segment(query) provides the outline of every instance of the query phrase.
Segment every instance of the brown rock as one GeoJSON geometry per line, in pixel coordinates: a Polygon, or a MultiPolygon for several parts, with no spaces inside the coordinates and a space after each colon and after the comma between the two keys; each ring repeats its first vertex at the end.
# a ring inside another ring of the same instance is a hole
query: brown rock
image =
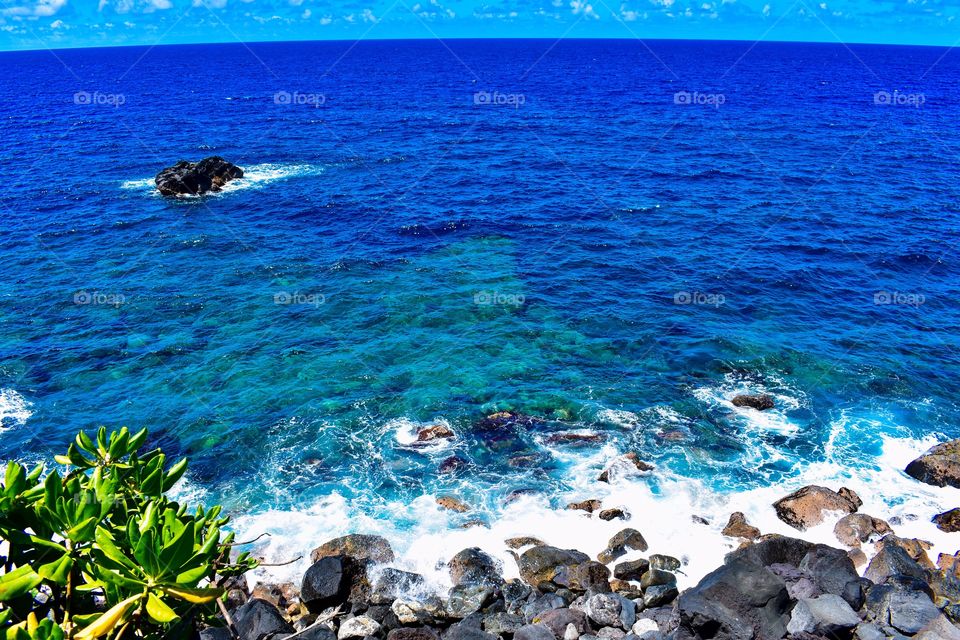
{"type": "Polygon", "coordinates": [[[443,424],[436,424],[422,429],[418,433],[417,442],[428,442],[443,439],[453,438],[455,435],[453,431],[443,424]]]}
{"type": "Polygon", "coordinates": [[[880,537],[892,533],[892,529],[886,521],[861,513],[854,513],[843,517],[836,524],[834,530],[835,535],[840,542],[846,546],[858,548],[864,543],[875,537],[880,537]]]}
{"type": "Polygon", "coordinates": [[[258,598],[269,602],[279,609],[283,610],[292,605],[299,609],[300,600],[299,595],[299,591],[295,585],[291,583],[270,584],[258,583],[254,588],[251,594],[251,598],[258,598]]]}
{"type": "Polygon", "coordinates": [[[811,485],[798,490],[773,504],[779,518],[790,526],[802,531],[824,522],[824,512],[839,512],[847,514],[856,512],[860,505],[859,497],[853,492],[847,489],[836,492],[821,486],[811,485]]]}
{"type": "Polygon", "coordinates": [[[774,408],[775,404],[772,396],[765,394],[743,394],[735,396],[732,400],[732,404],[737,407],[746,407],[755,409],[761,411],[774,408]]]}
{"type": "Polygon", "coordinates": [[[960,578],[960,552],[953,555],[941,554],[938,556],[937,567],[940,571],[946,575],[951,575],[956,578],[960,578]]]}
{"type": "Polygon", "coordinates": [[[602,564],[608,564],[621,557],[626,554],[628,550],[645,551],[648,549],[648,545],[641,533],[635,529],[631,528],[625,528],[616,534],[609,540],[607,548],[599,554],[598,559],[602,564]]]}
{"type": "Polygon", "coordinates": [[[932,520],[941,531],[948,532],[955,532],[960,531],[960,508],[956,508],[939,514],[935,516],[932,520]]]}
{"type": "Polygon", "coordinates": [[[468,512],[470,508],[467,504],[452,496],[440,496],[436,498],[437,504],[442,508],[460,513],[468,512]]]}
{"type": "Polygon", "coordinates": [[[598,477],[598,481],[609,483],[612,475],[615,478],[622,475],[639,472],[643,473],[655,470],[654,466],[645,462],[634,452],[630,452],[614,460],[598,477]]]}
{"type": "Polygon", "coordinates": [[[847,554],[850,559],[858,570],[866,565],[867,565],[868,559],[865,553],[859,548],[855,548],[848,551],[847,554]]]}
{"type": "Polygon", "coordinates": [[[642,589],[627,581],[621,580],[615,578],[610,580],[610,586],[613,592],[629,599],[635,599],[643,597],[642,589]]]}
{"type": "Polygon", "coordinates": [[[569,503],[566,508],[569,510],[582,510],[591,514],[601,509],[602,505],[601,501],[597,499],[590,499],[579,502],[569,503]]]}
{"type": "Polygon", "coordinates": [[[924,568],[933,569],[934,565],[926,552],[933,547],[931,542],[918,539],[913,539],[901,538],[891,534],[884,537],[875,544],[875,547],[878,552],[886,545],[894,545],[899,547],[905,551],[909,556],[924,568]]]}
{"type": "Polygon", "coordinates": [[[905,470],[907,474],[922,482],[940,487],[949,486],[960,488],[960,439],[958,439],[936,445],[908,465],[905,470]]]}
{"type": "Polygon", "coordinates": [[[616,519],[624,520],[629,518],[628,512],[621,508],[613,508],[600,511],[599,516],[600,520],[609,521],[616,519]]]}
{"type": "Polygon", "coordinates": [[[325,557],[344,555],[360,561],[368,561],[376,563],[386,563],[393,562],[395,558],[393,551],[388,541],[380,536],[356,534],[351,534],[329,541],[312,551],[310,560],[314,563],[325,557]]]}
{"type": "Polygon", "coordinates": [[[516,537],[505,540],[505,544],[511,549],[519,549],[528,546],[544,546],[546,543],[539,539],[531,536],[522,536],[520,537],[516,537]]]}
{"type": "Polygon", "coordinates": [[[760,537],[761,533],[759,529],[749,524],[746,519],[745,515],[741,512],[734,512],[730,517],[726,526],[722,531],[722,535],[749,540],[754,540],[760,537]]]}

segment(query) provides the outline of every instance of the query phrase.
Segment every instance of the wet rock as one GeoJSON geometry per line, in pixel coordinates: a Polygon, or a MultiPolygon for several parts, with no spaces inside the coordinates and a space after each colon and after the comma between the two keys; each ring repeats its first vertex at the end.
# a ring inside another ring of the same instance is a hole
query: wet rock
{"type": "Polygon", "coordinates": [[[454,438],[455,434],[450,428],[442,424],[435,424],[419,430],[417,440],[420,443],[437,441],[438,440],[454,438]]]}
{"type": "Polygon", "coordinates": [[[581,611],[568,608],[560,608],[547,611],[539,615],[533,622],[536,624],[542,624],[549,628],[554,634],[556,638],[564,638],[567,630],[568,625],[573,625],[574,629],[580,634],[586,633],[590,629],[586,614],[581,611]]]}
{"type": "Polygon", "coordinates": [[[468,467],[470,463],[465,459],[456,455],[449,457],[442,462],[438,468],[438,473],[445,475],[454,474],[468,467]]]}
{"type": "Polygon", "coordinates": [[[935,515],[931,521],[942,531],[947,532],[955,532],[960,531],[960,508],[957,508],[935,515]]]}
{"type": "Polygon", "coordinates": [[[518,629],[514,634],[514,640],[556,640],[554,633],[550,628],[542,624],[528,624],[518,629]]]}
{"type": "Polygon", "coordinates": [[[485,632],[478,626],[465,621],[451,626],[442,635],[442,640],[498,640],[497,636],[485,632]]]}
{"type": "Polygon", "coordinates": [[[868,559],[865,553],[860,548],[856,548],[848,550],[848,556],[851,560],[856,568],[859,569],[863,567],[868,563],[868,559]]]}
{"type": "Polygon", "coordinates": [[[864,576],[876,584],[883,584],[888,578],[903,576],[923,580],[925,575],[922,567],[901,547],[894,544],[883,545],[870,562],[865,572],[864,576]]]}
{"type": "Polygon", "coordinates": [[[676,575],[668,571],[650,568],[641,578],[641,587],[644,589],[654,586],[667,585],[675,585],[677,580],[676,575]]]}
{"type": "Polygon", "coordinates": [[[477,584],[462,584],[452,587],[448,594],[447,611],[451,617],[461,619],[479,611],[492,600],[496,590],[489,585],[477,584]]]}
{"type": "Polygon", "coordinates": [[[165,196],[188,195],[199,195],[209,192],[219,192],[226,183],[234,179],[243,177],[244,173],[242,169],[218,156],[212,156],[195,163],[181,160],[174,165],[160,171],[155,178],[155,184],[160,193],[165,196]]]}
{"type": "Polygon", "coordinates": [[[446,616],[446,611],[441,600],[435,597],[431,597],[420,600],[400,598],[394,601],[390,608],[399,623],[407,625],[416,624],[432,624],[438,619],[446,616]]]}
{"type": "Polygon", "coordinates": [[[601,501],[597,499],[589,499],[584,501],[569,503],[565,508],[569,510],[581,510],[591,514],[601,509],[602,505],[601,501]]]}
{"type": "Polygon", "coordinates": [[[408,594],[413,591],[422,589],[425,583],[424,579],[421,575],[392,568],[387,568],[380,572],[373,584],[370,596],[371,604],[390,604],[397,598],[408,594]]]}
{"type": "Polygon", "coordinates": [[[645,608],[654,608],[669,605],[678,597],[679,593],[676,584],[663,584],[648,587],[645,591],[643,597],[643,603],[645,608]]]}
{"type": "Polygon", "coordinates": [[[546,543],[537,538],[528,536],[509,538],[505,540],[505,544],[511,549],[519,549],[528,546],[544,546],[546,543]]]}
{"type": "Polygon", "coordinates": [[[600,626],[621,626],[629,629],[635,618],[635,606],[633,602],[612,593],[601,593],[587,598],[583,609],[589,619],[600,626]],[[625,624],[622,614],[626,612],[625,619],[630,620],[630,624],[625,624]]]}
{"type": "Polygon", "coordinates": [[[731,402],[735,407],[746,407],[755,409],[761,411],[774,408],[775,404],[772,396],[765,394],[742,394],[734,397],[731,402]]]}
{"type": "Polygon", "coordinates": [[[676,604],[679,621],[678,638],[723,638],[731,640],[776,639],[785,636],[791,603],[784,581],[760,564],[741,558],[735,558],[703,578],[698,585],[680,594],[676,604]]]}
{"type": "Polygon", "coordinates": [[[451,559],[448,564],[450,575],[454,585],[487,585],[499,588],[503,581],[500,563],[488,554],[475,547],[474,548],[464,549],[451,559]]]}
{"type": "Polygon", "coordinates": [[[346,619],[341,624],[337,636],[338,640],[346,640],[350,638],[362,638],[376,635],[380,630],[380,624],[368,616],[357,616],[357,617],[346,619]]]}
{"type": "Polygon", "coordinates": [[[613,508],[600,511],[599,516],[600,519],[606,521],[611,521],[615,519],[625,520],[630,517],[629,513],[625,510],[621,508],[613,508]]]}
{"type": "Polygon", "coordinates": [[[887,534],[892,533],[892,529],[886,521],[861,513],[854,513],[843,517],[835,524],[834,534],[841,543],[848,547],[860,547],[864,543],[887,534]]]}
{"type": "Polygon", "coordinates": [[[350,576],[353,567],[350,559],[343,556],[328,556],[320,559],[309,568],[304,575],[300,592],[300,598],[310,611],[317,613],[330,606],[342,603],[347,599],[351,588],[351,581],[350,576]]]}
{"type": "Polygon", "coordinates": [[[598,558],[602,563],[607,564],[626,554],[628,550],[645,551],[648,549],[647,543],[640,532],[632,528],[625,528],[613,536],[608,542],[607,549],[600,554],[598,558]]]}
{"type": "Polygon", "coordinates": [[[845,600],[837,595],[825,594],[816,598],[799,600],[792,612],[790,621],[787,627],[788,632],[794,634],[803,633],[818,634],[832,637],[857,626],[861,622],[860,618],[845,600]]]}
{"type": "Polygon", "coordinates": [[[257,640],[270,634],[288,634],[293,632],[293,628],[283,617],[281,613],[272,603],[256,598],[252,598],[234,612],[233,617],[235,626],[242,640],[257,640]]]}
{"type": "Polygon", "coordinates": [[[632,600],[638,599],[643,597],[643,592],[638,586],[630,582],[618,579],[611,579],[609,583],[612,592],[632,600]]]}
{"type": "Polygon", "coordinates": [[[906,473],[919,481],[939,487],[950,486],[960,488],[960,439],[937,444],[906,467],[906,473]]]}
{"type": "Polygon", "coordinates": [[[842,489],[836,492],[822,486],[810,485],[799,490],[774,503],[778,517],[790,526],[802,531],[824,522],[824,514],[830,512],[839,512],[847,514],[856,512],[859,507],[860,500],[855,493],[847,489],[842,489]]]}
{"type": "Polygon", "coordinates": [[[730,517],[727,524],[722,531],[722,535],[749,540],[754,540],[760,537],[761,533],[759,529],[749,524],[745,516],[742,512],[734,512],[730,517]]]}
{"type": "Polygon", "coordinates": [[[436,631],[428,627],[402,627],[390,631],[387,636],[387,640],[439,640],[439,636],[436,631]]]}
{"type": "Polygon", "coordinates": [[[263,584],[261,583],[256,585],[251,593],[251,597],[261,599],[269,602],[282,611],[292,604],[299,604],[300,600],[299,593],[296,588],[292,583],[271,584],[263,584]]]}
{"type": "Polygon", "coordinates": [[[350,534],[327,542],[312,551],[310,560],[315,563],[323,558],[331,556],[347,556],[361,562],[388,563],[395,561],[394,553],[388,541],[383,537],[374,535],[350,534]]]}
{"type": "Polygon", "coordinates": [[[639,559],[638,560],[623,562],[617,564],[614,568],[614,577],[623,580],[634,580],[638,581],[642,578],[643,574],[647,572],[650,566],[649,560],[639,559]]]}
{"type": "Polygon", "coordinates": [[[603,442],[605,438],[602,434],[590,432],[589,433],[579,432],[563,432],[551,434],[547,437],[545,441],[547,445],[570,444],[595,444],[603,442]]]}
{"type": "Polygon", "coordinates": [[[529,584],[535,588],[550,591],[569,586],[570,576],[577,567],[590,560],[589,556],[576,550],[564,550],[545,545],[530,548],[521,555],[519,565],[521,577],[529,584]]]}
{"type": "Polygon", "coordinates": [[[887,535],[875,544],[877,549],[890,545],[894,545],[899,547],[906,551],[908,555],[924,568],[931,569],[935,567],[926,552],[932,548],[932,544],[928,541],[917,539],[903,538],[893,535],[887,535]]]}
{"type": "Polygon", "coordinates": [[[483,629],[487,632],[496,636],[505,635],[513,635],[526,624],[523,617],[518,615],[503,612],[499,612],[484,617],[483,622],[483,629]]]}
{"type": "Polygon", "coordinates": [[[598,481],[608,483],[619,479],[640,473],[645,473],[655,470],[654,466],[642,460],[636,452],[630,452],[614,460],[598,477],[598,481]]]}
{"type": "Polygon", "coordinates": [[[797,567],[815,545],[807,541],[774,534],[769,534],[762,537],[752,544],[732,552],[726,556],[725,562],[729,563],[735,560],[743,560],[766,567],[775,564],[785,564],[797,567]]]}
{"type": "Polygon", "coordinates": [[[442,508],[460,513],[464,513],[470,511],[470,507],[462,501],[452,496],[440,496],[436,498],[437,504],[442,508]]]}
{"type": "Polygon", "coordinates": [[[681,561],[678,559],[672,556],[661,554],[652,554],[649,558],[650,568],[673,572],[678,570],[681,566],[681,561]]]}

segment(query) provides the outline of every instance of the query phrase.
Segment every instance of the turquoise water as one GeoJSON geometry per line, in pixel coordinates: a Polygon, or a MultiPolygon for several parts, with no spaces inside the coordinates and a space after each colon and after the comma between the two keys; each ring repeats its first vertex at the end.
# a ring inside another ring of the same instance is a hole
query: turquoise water
{"type": "Polygon", "coordinates": [[[316,43],[74,51],[1,54],[1,259],[5,285],[0,299],[0,449],[5,456],[40,458],[61,450],[80,427],[149,426],[155,443],[192,460],[188,489],[242,514],[321,513],[330,494],[343,499],[323,526],[336,530],[347,519],[396,532],[423,528],[424,511],[403,509],[437,493],[455,493],[477,506],[473,515],[431,514],[433,533],[479,517],[493,524],[520,490],[555,508],[585,491],[612,456],[633,449],[659,468],[635,488],[669,503],[684,481],[720,497],[813,479],[885,473],[887,505],[906,502],[915,490],[889,461],[891,441],[913,450],[932,439],[958,436],[958,247],[958,66],[945,49],[781,44],[597,41],[450,42],[316,43]],[[163,166],[215,153],[240,164],[248,175],[217,196],[169,201],[153,194],[150,178],[163,166]],[[507,435],[477,431],[477,419],[505,409],[545,419],[507,435]],[[424,450],[409,445],[415,428],[438,421],[454,428],[455,442],[424,450]],[[731,407],[734,393],[774,393],[777,408],[766,415],[731,407]],[[600,433],[600,442],[552,445],[551,432],[600,433]],[[723,95],[722,105],[684,104],[677,92],[723,95]],[[883,94],[924,96],[921,105],[876,104],[883,94]],[[456,475],[437,471],[454,454],[466,464],[456,475]],[[276,101],[280,93],[324,97],[299,104],[276,101]],[[208,75],[244,59],[245,73],[208,75]],[[477,92],[515,97],[508,103],[476,98],[477,92]]]}

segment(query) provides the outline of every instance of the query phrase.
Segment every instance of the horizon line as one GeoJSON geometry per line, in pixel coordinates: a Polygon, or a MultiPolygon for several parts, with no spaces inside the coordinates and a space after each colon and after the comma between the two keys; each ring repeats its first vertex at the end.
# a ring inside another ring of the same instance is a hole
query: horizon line
{"type": "Polygon", "coordinates": [[[450,37],[409,38],[405,37],[304,39],[282,40],[253,40],[249,41],[235,40],[186,42],[178,43],[132,44],[101,45],[95,46],[42,47],[15,49],[0,49],[0,54],[11,53],[50,52],[108,49],[126,49],[195,46],[239,45],[243,46],[351,42],[357,44],[364,42],[413,42],[454,41],[543,41],[548,42],[575,41],[670,42],[694,42],[766,44],[814,44],[848,46],[907,47],[922,47],[952,49],[954,45],[936,44],[912,44],[881,42],[827,40],[777,40],[733,38],[729,39],[703,38],[644,38],[628,37],[624,38],[610,37],[507,37],[458,36],[450,37]]]}

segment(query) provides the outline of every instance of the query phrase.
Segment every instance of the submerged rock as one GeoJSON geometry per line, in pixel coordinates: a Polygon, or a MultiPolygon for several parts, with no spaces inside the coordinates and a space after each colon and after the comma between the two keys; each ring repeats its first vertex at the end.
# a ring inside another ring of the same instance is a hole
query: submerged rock
{"type": "Polygon", "coordinates": [[[602,507],[602,502],[597,499],[589,499],[578,502],[570,503],[565,508],[569,510],[581,510],[591,514],[601,509],[602,507]]]}
{"type": "Polygon", "coordinates": [[[761,411],[773,408],[775,404],[772,396],[765,394],[742,394],[734,397],[731,402],[735,407],[746,407],[755,409],[761,411]]]}
{"type": "Polygon", "coordinates": [[[440,496],[436,498],[436,503],[442,508],[460,513],[464,513],[471,510],[467,504],[460,500],[451,496],[440,496]]]}
{"type": "Polygon", "coordinates": [[[922,482],[940,487],[949,486],[960,488],[960,439],[958,439],[936,445],[908,465],[905,470],[907,474],[922,482]]]}
{"type": "Polygon", "coordinates": [[[779,518],[790,526],[802,531],[822,523],[826,512],[838,512],[848,514],[856,512],[862,502],[854,492],[845,488],[835,491],[818,485],[809,485],[779,500],[773,505],[779,518]]]}
{"type": "Polygon", "coordinates": [[[630,452],[614,460],[598,477],[598,481],[608,483],[619,478],[640,473],[645,473],[654,470],[654,466],[641,460],[638,454],[634,452],[630,452]]]}
{"type": "Polygon", "coordinates": [[[165,168],[156,175],[155,183],[160,193],[165,196],[186,195],[198,195],[209,192],[217,192],[230,180],[243,177],[244,173],[242,169],[218,156],[212,156],[195,163],[181,160],[171,167],[165,168]]]}
{"type": "Polygon", "coordinates": [[[430,442],[443,439],[449,439],[455,437],[454,433],[448,426],[441,424],[436,424],[419,430],[417,440],[418,443],[430,442]]]}

